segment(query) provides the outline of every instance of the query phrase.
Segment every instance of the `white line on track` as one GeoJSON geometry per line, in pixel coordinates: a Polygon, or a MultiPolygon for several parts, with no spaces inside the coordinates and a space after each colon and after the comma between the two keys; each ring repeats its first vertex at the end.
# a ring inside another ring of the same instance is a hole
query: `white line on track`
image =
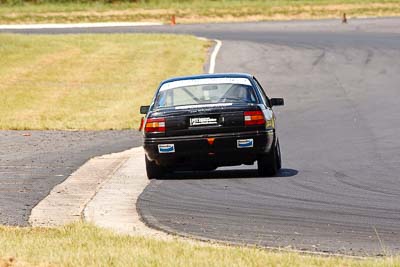
{"type": "Polygon", "coordinates": [[[211,55],[209,67],[209,74],[211,74],[215,72],[215,68],[216,60],[217,55],[222,45],[222,42],[219,40],[215,39],[216,44],[213,51],[211,55]]]}
{"type": "Polygon", "coordinates": [[[159,26],[164,24],[157,22],[101,22],[97,23],[86,23],[64,24],[16,24],[4,25],[0,25],[0,29],[54,29],[77,28],[91,28],[114,27],[126,27],[149,26],[159,26]]]}

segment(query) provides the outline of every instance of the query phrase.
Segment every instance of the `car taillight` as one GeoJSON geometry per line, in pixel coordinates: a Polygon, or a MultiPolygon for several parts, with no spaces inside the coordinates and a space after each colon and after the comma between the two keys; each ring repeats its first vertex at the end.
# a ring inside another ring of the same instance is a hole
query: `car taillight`
{"type": "Polygon", "coordinates": [[[266,123],[264,122],[266,122],[262,111],[248,111],[244,112],[244,122],[246,126],[251,125],[261,125],[266,123]]]}
{"type": "Polygon", "coordinates": [[[165,132],[165,119],[163,118],[149,118],[146,120],[145,131],[146,133],[151,132],[165,132]]]}

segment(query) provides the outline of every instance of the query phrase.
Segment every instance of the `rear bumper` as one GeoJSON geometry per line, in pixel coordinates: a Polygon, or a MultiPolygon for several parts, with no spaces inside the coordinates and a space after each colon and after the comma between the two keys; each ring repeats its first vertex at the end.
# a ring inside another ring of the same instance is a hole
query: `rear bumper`
{"type": "Polygon", "coordinates": [[[175,167],[183,166],[193,168],[204,166],[211,166],[215,167],[222,166],[229,166],[245,164],[252,164],[259,156],[270,152],[275,139],[275,134],[274,130],[267,130],[263,131],[258,131],[234,133],[228,133],[208,135],[187,136],[154,138],[144,138],[144,149],[149,160],[154,161],[159,165],[170,167],[175,167]],[[159,145],[173,145],[173,152],[163,153],[159,153],[159,145]],[[238,140],[249,140],[253,141],[252,146],[238,148],[238,140]],[[212,144],[208,143],[208,138],[215,138],[212,144]]]}

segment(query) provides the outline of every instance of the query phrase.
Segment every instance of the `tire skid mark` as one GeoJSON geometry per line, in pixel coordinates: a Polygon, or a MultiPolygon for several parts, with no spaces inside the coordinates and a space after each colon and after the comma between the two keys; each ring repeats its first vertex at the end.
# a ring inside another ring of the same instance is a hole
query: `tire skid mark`
{"type": "MultiPolygon", "coordinates": [[[[275,206],[275,209],[282,212],[273,214],[259,215],[253,214],[250,212],[238,212],[238,214],[221,214],[218,209],[214,210],[207,209],[207,213],[203,215],[202,209],[194,208],[189,211],[199,211],[198,213],[190,215],[192,218],[191,225],[195,225],[204,226],[205,222],[210,220],[214,222],[212,225],[215,230],[221,227],[234,227],[238,226],[241,227],[243,222],[235,221],[240,217],[248,218],[246,224],[249,229],[252,225],[260,227],[260,226],[255,218],[262,219],[268,223],[268,221],[279,222],[280,225],[284,225],[291,226],[299,224],[303,224],[307,227],[314,229],[316,224],[323,228],[327,226],[332,227],[333,225],[340,226],[343,232],[349,231],[350,232],[354,230],[355,225],[350,225],[340,219],[336,220],[331,219],[327,220],[317,217],[311,218],[297,217],[290,215],[286,215],[280,214],[288,208],[284,206],[275,206]],[[224,221],[226,217],[230,219],[230,225],[226,225],[224,221]],[[206,221],[200,221],[206,219],[206,221]]],[[[174,222],[181,225],[183,223],[175,218],[181,218],[182,215],[189,216],[180,206],[175,209],[161,210],[169,215],[169,222],[174,222]]],[[[364,233],[372,234],[370,233],[374,231],[372,227],[366,227],[360,224],[361,225],[357,225],[357,234],[364,233]]],[[[350,211],[346,213],[340,212],[334,212],[333,215],[341,215],[354,216],[354,214],[350,211]]],[[[297,208],[303,213],[304,212],[314,211],[314,209],[309,209],[297,208]]],[[[390,230],[381,229],[380,232],[390,232],[390,230]]],[[[320,212],[329,212],[324,209],[321,209],[320,212]]],[[[367,215],[360,215],[366,218],[371,218],[367,215]]],[[[376,216],[377,219],[382,219],[382,216],[376,216]]],[[[202,229],[205,231],[208,226],[202,229]]],[[[390,218],[392,220],[396,220],[398,219],[390,218]]],[[[166,221],[162,219],[161,223],[166,221]]],[[[187,222],[183,224],[188,224],[187,222]]]]}
{"type": "MultiPolygon", "coordinates": [[[[339,193],[327,190],[324,190],[323,188],[311,185],[307,185],[300,182],[294,181],[293,180],[293,185],[295,185],[300,188],[302,188],[310,192],[315,193],[323,194],[332,196],[333,197],[347,197],[351,196],[351,194],[347,194],[339,193]]],[[[326,184],[323,186],[326,187],[326,184]]],[[[353,191],[352,193],[354,193],[353,191]]]]}
{"type": "Polygon", "coordinates": [[[325,51],[324,49],[318,57],[317,55],[317,58],[312,62],[312,66],[314,67],[320,63],[325,57],[326,52],[325,51]]]}
{"type": "MultiPolygon", "coordinates": [[[[257,199],[270,199],[272,196],[272,199],[276,198],[281,200],[285,200],[286,203],[291,200],[295,203],[299,203],[299,202],[303,203],[332,206],[332,201],[320,200],[315,200],[308,198],[302,197],[298,197],[291,195],[275,193],[263,191],[263,189],[258,189],[261,187],[245,187],[241,189],[253,197],[257,197],[257,199]]],[[[399,213],[399,209],[389,209],[381,207],[364,206],[352,204],[347,202],[345,203],[341,203],[335,202],[335,207],[352,208],[356,208],[362,210],[373,210],[378,209],[387,212],[399,213]]],[[[299,192],[296,189],[295,192],[299,192]]]]}
{"type": "Polygon", "coordinates": [[[372,59],[374,54],[372,50],[368,49],[367,51],[367,55],[365,61],[364,60],[364,65],[368,65],[372,59]]]}
{"type": "Polygon", "coordinates": [[[366,186],[359,183],[352,183],[349,181],[351,178],[351,180],[358,179],[355,177],[351,177],[344,174],[340,172],[336,171],[335,171],[334,178],[341,183],[351,187],[369,192],[372,192],[380,194],[387,196],[387,195],[396,197],[400,196],[400,194],[392,193],[386,191],[380,190],[378,190],[369,186],[366,186]],[[349,180],[344,180],[345,178],[349,180]]]}

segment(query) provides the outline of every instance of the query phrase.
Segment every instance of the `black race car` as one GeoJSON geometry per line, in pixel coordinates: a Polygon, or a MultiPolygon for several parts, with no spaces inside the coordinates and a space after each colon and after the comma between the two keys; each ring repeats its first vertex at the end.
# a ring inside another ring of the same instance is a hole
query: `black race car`
{"type": "Polygon", "coordinates": [[[142,120],[146,168],[149,179],[161,178],[167,173],[177,169],[196,170],[213,170],[220,166],[229,166],[245,164],[252,165],[257,160],[259,176],[274,176],[281,167],[281,154],[275,126],[275,116],[272,110],[272,106],[283,105],[285,101],[281,98],[268,98],[261,86],[254,76],[247,74],[208,74],[174,78],[163,81],[160,85],[150,106],[141,106],[140,112],[147,115],[142,120]]]}

